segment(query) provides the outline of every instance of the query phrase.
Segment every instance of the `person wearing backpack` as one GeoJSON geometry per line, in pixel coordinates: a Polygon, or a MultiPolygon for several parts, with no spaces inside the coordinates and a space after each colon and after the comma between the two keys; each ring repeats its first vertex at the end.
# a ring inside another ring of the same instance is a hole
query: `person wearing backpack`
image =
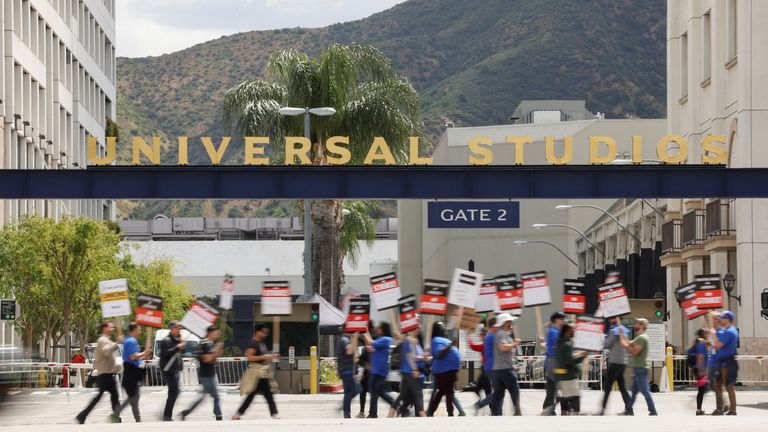
{"type": "Polygon", "coordinates": [[[433,357],[432,368],[436,384],[436,390],[433,395],[427,411],[427,416],[432,417],[444,395],[445,397],[448,416],[453,416],[454,412],[454,386],[460,366],[460,355],[457,349],[451,340],[446,337],[445,327],[442,322],[435,322],[432,328],[431,352],[433,357]]]}
{"type": "Polygon", "coordinates": [[[687,352],[687,362],[692,371],[693,375],[696,379],[696,386],[698,390],[696,398],[696,416],[705,415],[702,407],[704,396],[707,392],[708,382],[706,364],[707,366],[708,348],[706,338],[706,329],[701,328],[697,332],[697,336],[693,341],[687,352]]]}
{"type": "Polygon", "coordinates": [[[396,408],[396,403],[394,399],[384,391],[384,386],[389,370],[389,351],[393,341],[391,325],[387,322],[381,322],[373,329],[378,336],[375,341],[367,331],[364,335],[366,342],[366,349],[371,355],[371,376],[369,385],[369,389],[371,394],[369,413],[368,418],[378,418],[378,400],[380,396],[384,400],[391,406],[390,415],[393,416],[396,408]]]}
{"type": "Polygon", "coordinates": [[[202,385],[200,396],[186,409],[181,412],[181,420],[184,421],[188,415],[192,413],[208,394],[213,398],[213,413],[216,420],[221,421],[222,415],[217,385],[216,370],[217,359],[222,352],[224,345],[222,342],[217,342],[221,333],[218,327],[214,325],[210,325],[207,329],[206,337],[199,344],[197,348],[197,354],[199,363],[198,374],[199,380],[202,385]]]}

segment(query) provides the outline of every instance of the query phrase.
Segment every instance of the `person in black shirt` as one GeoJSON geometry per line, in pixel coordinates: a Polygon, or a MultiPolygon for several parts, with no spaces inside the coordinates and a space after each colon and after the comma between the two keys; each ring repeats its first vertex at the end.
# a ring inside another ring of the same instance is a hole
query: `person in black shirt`
{"type": "Polygon", "coordinates": [[[176,321],[170,321],[169,326],[170,334],[160,342],[160,366],[163,377],[168,387],[168,394],[163,415],[163,421],[172,421],[172,414],[175,403],[180,393],[180,375],[183,365],[181,354],[186,346],[186,342],[181,340],[181,324],[176,321]]]}
{"type": "Polygon", "coordinates": [[[222,420],[222,415],[217,387],[216,368],[216,362],[223,348],[223,343],[217,341],[220,336],[220,330],[214,325],[207,327],[207,333],[206,338],[201,341],[197,348],[198,350],[199,364],[198,375],[202,388],[199,398],[185,410],[180,413],[182,422],[203,400],[208,393],[213,399],[213,411],[217,421],[222,420]]]}
{"type": "MultiPolygon", "coordinates": [[[[363,350],[358,360],[358,366],[362,371],[359,381],[361,385],[361,391],[359,395],[360,407],[360,411],[357,417],[362,418],[366,417],[365,413],[366,397],[369,391],[370,372],[371,368],[370,355],[367,350],[363,350]]],[[[373,321],[369,321],[368,325],[369,333],[374,334],[374,328],[373,321]]]]}
{"type": "MultiPolygon", "coordinates": [[[[267,348],[264,342],[270,331],[269,327],[264,323],[256,323],[254,326],[254,333],[253,338],[247,347],[244,355],[251,364],[257,364],[267,366],[280,356],[276,353],[268,353],[267,348]]],[[[271,389],[270,377],[263,376],[259,378],[253,391],[249,393],[239,408],[237,412],[232,418],[232,420],[239,420],[248,408],[257,393],[262,393],[267,401],[272,418],[277,419],[279,418],[277,409],[271,389]]]]}

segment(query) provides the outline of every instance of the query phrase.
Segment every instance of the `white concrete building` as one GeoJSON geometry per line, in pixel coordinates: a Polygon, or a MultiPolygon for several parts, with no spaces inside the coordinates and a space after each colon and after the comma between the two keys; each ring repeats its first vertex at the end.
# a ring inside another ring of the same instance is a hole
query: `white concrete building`
{"type": "MultiPolygon", "coordinates": [[[[586,250],[577,250],[576,240],[581,235],[569,229],[560,227],[537,229],[531,228],[534,223],[566,224],[583,231],[589,228],[599,215],[594,211],[557,211],[554,206],[565,204],[592,204],[607,208],[616,200],[594,200],[530,199],[520,200],[520,229],[427,229],[427,202],[418,200],[401,200],[398,207],[399,227],[399,273],[401,284],[407,293],[419,293],[424,278],[443,279],[449,280],[455,267],[466,268],[469,260],[475,260],[475,270],[490,277],[505,274],[547,270],[555,302],[544,310],[544,320],[548,318],[550,312],[561,307],[562,279],[585,277],[586,254],[582,258],[582,268],[571,263],[553,247],[536,243],[515,247],[513,240],[547,241],[560,248],[574,261],[586,250]]],[[[515,163],[515,146],[504,141],[506,136],[532,136],[535,142],[525,146],[525,165],[548,165],[545,156],[545,137],[555,137],[555,155],[563,155],[563,137],[573,137],[573,164],[589,164],[589,136],[609,136],[616,140],[618,153],[629,151],[633,134],[643,136],[644,142],[654,143],[666,134],[664,119],[650,120],[604,120],[598,119],[554,122],[547,116],[547,121],[538,123],[459,128],[448,128],[439,143],[434,155],[434,165],[467,165],[469,152],[468,143],[472,137],[483,136],[491,138],[494,157],[492,164],[511,165],[515,163]]],[[[520,327],[525,339],[531,339],[537,334],[533,313],[529,311],[521,319],[520,327]]],[[[649,159],[655,158],[655,145],[645,145],[643,157],[649,159]]],[[[632,232],[641,233],[640,223],[630,226],[632,232]]],[[[606,241],[602,238],[592,237],[596,241],[606,241]]]]}
{"type": "MultiPolygon", "coordinates": [[[[667,48],[668,132],[686,137],[691,143],[688,163],[700,163],[701,155],[697,144],[703,135],[714,134],[725,136],[729,152],[728,166],[735,167],[768,167],[768,144],[764,141],[768,133],[768,32],[768,2],[761,0],[681,0],[668,2],[667,48]]],[[[681,283],[686,283],[699,273],[733,273],[736,277],[734,295],[741,296],[741,303],[729,299],[729,306],[736,314],[736,324],[741,332],[741,353],[765,353],[768,348],[768,322],[760,318],[760,294],[768,285],[768,199],[716,200],[699,198],[670,200],[667,207],[664,235],[664,256],[662,262],[666,267],[668,294],[681,283]]],[[[687,332],[678,325],[673,334],[675,345],[689,339],[698,323],[691,324],[687,332]]],[[[670,308],[674,312],[671,322],[681,322],[677,308],[670,308]]]]}
{"type": "MultiPolygon", "coordinates": [[[[103,146],[108,119],[114,120],[116,115],[115,32],[114,0],[3,0],[0,9],[0,118],[0,169],[84,169],[87,164],[87,138],[94,135],[103,146]]],[[[0,226],[25,214],[35,214],[55,218],[65,215],[82,215],[99,219],[112,219],[114,214],[114,203],[109,201],[85,200],[4,200],[0,209],[0,226]]]]}

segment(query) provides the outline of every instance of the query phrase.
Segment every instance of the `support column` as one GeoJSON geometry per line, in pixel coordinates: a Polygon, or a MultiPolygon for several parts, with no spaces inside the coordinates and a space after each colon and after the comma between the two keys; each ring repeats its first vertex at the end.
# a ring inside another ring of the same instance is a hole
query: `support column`
{"type": "Polygon", "coordinates": [[[676,304],[675,295],[675,290],[682,282],[682,271],[680,264],[670,264],[665,267],[666,275],[667,297],[667,308],[670,313],[667,324],[667,330],[668,338],[671,344],[678,347],[684,346],[682,323],[682,312],[680,307],[676,304]]]}

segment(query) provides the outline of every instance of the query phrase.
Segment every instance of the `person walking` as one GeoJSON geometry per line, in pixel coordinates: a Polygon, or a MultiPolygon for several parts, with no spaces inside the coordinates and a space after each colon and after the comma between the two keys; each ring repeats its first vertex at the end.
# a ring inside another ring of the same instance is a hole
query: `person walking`
{"type": "Polygon", "coordinates": [[[632,357],[631,365],[633,372],[633,382],[631,395],[627,408],[621,415],[634,415],[633,407],[638,393],[641,393],[644,397],[649,411],[649,415],[654,416],[658,415],[651,395],[648,374],[648,364],[647,360],[649,343],[648,337],[645,333],[648,326],[648,320],[644,318],[638,318],[634,327],[636,336],[632,341],[629,341],[624,333],[620,333],[621,343],[627,350],[632,357]]]}
{"type": "MultiPolygon", "coordinates": [[[[359,396],[360,410],[357,416],[359,418],[365,418],[365,412],[366,398],[369,392],[370,374],[371,368],[370,353],[365,349],[363,349],[358,360],[357,364],[360,386],[361,384],[361,391],[359,396]]],[[[369,322],[368,333],[373,332],[374,330],[373,322],[369,322]]],[[[360,335],[356,335],[357,338],[363,338],[364,336],[360,335]]],[[[365,345],[364,339],[362,344],[365,345]]]]}
{"type": "Polygon", "coordinates": [[[262,393],[266,400],[269,408],[270,414],[273,419],[279,419],[278,411],[271,388],[272,370],[271,372],[272,364],[280,356],[276,353],[269,353],[264,340],[269,336],[270,330],[267,324],[259,322],[254,325],[254,333],[251,341],[246,348],[245,356],[250,365],[245,377],[243,377],[244,383],[241,383],[241,393],[246,393],[247,396],[242,403],[237,412],[231,419],[234,420],[240,420],[252,402],[257,393],[262,393]]]}
{"type": "Polygon", "coordinates": [[[544,345],[546,354],[544,366],[545,380],[545,396],[542,415],[556,415],[555,408],[557,401],[557,390],[556,377],[554,373],[554,367],[558,341],[559,341],[562,327],[566,317],[562,312],[556,311],[550,317],[550,321],[544,345]]]}
{"type": "Polygon", "coordinates": [[[713,340],[713,345],[717,349],[719,365],[720,376],[716,383],[715,392],[722,394],[723,386],[728,394],[729,406],[725,415],[736,415],[736,399],[735,386],[738,376],[739,365],[735,358],[739,341],[739,332],[733,324],[734,314],[730,311],[726,311],[720,314],[720,319],[721,327],[718,331],[710,330],[713,340]]]}
{"type": "Polygon", "coordinates": [[[419,329],[417,328],[408,332],[402,342],[401,378],[400,393],[398,399],[401,399],[400,409],[402,414],[410,406],[414,406],[414,411],[416,415],[422,417],[426,416],[424,408],[423,390],[422,386],[425,379],[423,371],[426,357],[423,349],[418,339],[419,329]]]}
{"type": "Polygon", "coordinates": [[[160,344],[160,351],[159,355],[160,359],[159,365],[164,379],[168,388],[168,394],[163,414],[162,421],[173,421],[173,410],[177,399],[180,393],[180,374],[183,368],[183,363],[181,355],[186,346],[186,342],[181,340],[181,331],[182,327],[180,323],[172,320],[169,324],[169,335],[162,340],[160,344]]]}
{"type": "Polygon", "coordinates": [[[496,406],[496,416],[502,415],[502,411],[505,391],[510,394],[514,408],[514,416],[522,416],[519,397],[520,395],[517,374],[516,349],[521,343],[520,339],[513,335],[512,325],[515,319],[508,313],[502,313],[496,317],[496,322],[495,326],[497,329],[494,335],[493,369],[494,385],[494,403],[496,406]]]}
{"type": "Polygon", "coordinates": [[[206,395],[210,395],[213,400],[213,413],[217,421],[222,421],[222,415],[218,390],[217,386],[216,367],[218,357],[221,355],[224,345],[222,342],[217,342],[221,332],[217,326],[211,324],[206,331],[206,337],[198,343],[197,352],[199,361],[198,376],[199,380],[202,385],[199,397],[186,409],[180,413],[182,422],[190,415],[204,399],[206,395]]]}
{"type": "Polygon", "coordinates": [[[116,342],[112,342],[111,338],[115,330],[114,324],[110,321],[106,321],[100,325],[101,334],[97,341],[97,345],[94,351],[94,368],[98,373],[97,380],[99,391],[84,409],[75,417],[78,423],[83,424],[90,413],[100,400],[103,394],[107,391],[110,395],[110,400],[113,412],[111,420],[118,423],[119,419],[118,413],[120,408],[119,396],[115,379],[117,370],[114,353],[119,349],[119,344],[123,341],[123,337],[118,337],[116,342]]]}
{"type": "Polygon", "coordinates": [[[694,378],[696,379],[695,384],[698,390],[696,397],[696,416],[706,415],[702,408],[703,400],[707,390],[708,385],[707,364],[708,351],[707,336],[708,331],[702,328],[697,331],[697,336],[693,341],[687,352],[688,362],[694,378]]]}
{"type": "Polygon", "coordinates": [[[579,386],[580,366],[585,358],[587,353],[583,351],[574,353],[573,346],[574,327],[569,324],[564,324],[561,328],[560,337],[556,348],[555,367],[553,370],[557,380],[557,384],[562,398],[561,415],[580,415],[580,397],[579,386]]]}
{"type": "Polygon", "coordinates": [[[707,331],[707,342],[709,350],[709,354],[707,362],[707,377],[709,384],[709,388],[715,395],[716,408],[710,415],[718,416],[723,415],[730,409],[724,402],[722,392],[717,391],[719,385],[722,388],[720,369],[720,362],[719,353],[714,344],[715,337],[710,333],[714,330],[715,333],[722,329],[722,324],[719,312],[710,312],[711,316],[711,329],[707,331]]]}
{"type": "Polygon", "coordinates": [[[342,380],[344,397],[343,398],[342,409],[344,418],[351,418],[351,403],[353,398],[358,394],[355,370],[355,358],[357,353],[358,335],[353,333],[343,333],[339,339],[337,362],[337,371],[342,380]]]}
{"type": "Polygon", "coordinates": [[[378,337],[374,340],[368,332],[364,334],[366,341],[366,349],[371,355],[371,375],[369,385],[369,390],[371,394],[369,412],[368,418],[378,418],[378,402],[379,396],[386,401],[390,406],[390,414],[394,416],[396,405],[395,401],[389,394],[385,392],[384,387],[389,368],[389,354],[390,348],[393,342],[391,325],[386,322],[381,322],[373,329],[378,337]]]}
{"type": "Polygon", "coordinates": [[[127,337],[124,338],[122,355],[123,361],[123,369],[122,386],[128,397],[120,406],[116,414],[116,421],[120,422],[119,414],[130,404],[135,422],[141,422],[139,403],[139,398],[140,394],[139,390],[140,382],[143,378],[143,361],[149,357],[150,350],[140,351],[140,347],[138,340],[141,333],[141,327],[134,322],[130,322],[127,328],[127,337]]]}
{"type": "Polygon", "coordinates": [[[477,401],[474,405],[476,416],[480,410],[486,406],[490,405],[492,416],[496,411],[496,405],[494,401],[493,390],[493,364],[494,336],[497,329],[495,326],[496,321],[496,317],[492,317],[487,321],[487,326],[484,330],[482,342],[476,343],[470,340],[470,347],[477,351],[480,347],[482,354],[482,374],[478,382],[478,388],[477,392],[479,398],[479,391],[481,384],[485,393],[485,397],[477,401]]]}
{"type": "Polygon", "coordinates": [[[604,347],[608,350],[607,365],[603,387],[603,395],[601,408],[597,415],[603,415],[607,406],[608,400],[614,384],[616,382],[624,405],[624,411],[628,411],[627,405],[629,401],[630,397],[627,390],[624,376],[627,364],[627,357],[626,348],[620,343],[620,334],[628,335],[628,329],[622,325],[619,318],[613,318],[607,334],[605,338],[604,347]]]}
{"type": "Polygon", "coordinates": [[[426,415],[432,417],[444,395],[445,397],[448,416],[454,416],[454,386],[460,366],[460,356],[458,351],[451,340],[447,338],[444,324],[441,322],[434,322],[432,329],[431,352],[433,358],[432,363],[432,371],[434,375],[436,386],[436,390],[432,396],[426,415]]]}

